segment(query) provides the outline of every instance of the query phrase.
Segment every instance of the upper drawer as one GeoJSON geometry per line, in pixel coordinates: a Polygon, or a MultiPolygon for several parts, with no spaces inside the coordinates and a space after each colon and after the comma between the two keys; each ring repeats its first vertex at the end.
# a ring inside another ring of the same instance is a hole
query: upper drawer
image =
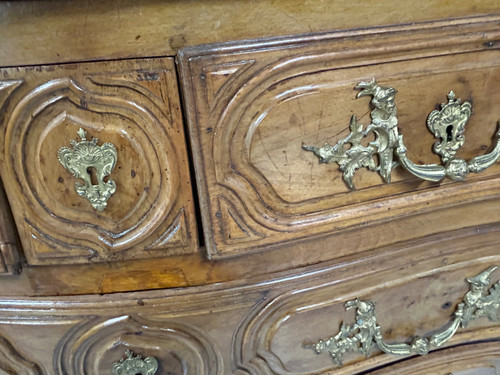
{"type": "MultiPolygon", "coordinates": [[[[500,163],[496,163],[480,174],[471,173],[462,183],[446,179],[439,183],[424,181],[398,166],[397,150],[386,145],[398,146],[398,133],[403,136],[408,158],[415,163],[413,172],[418,175],[419,165],[441,164],[441,159],[432,149],[437,140],[425,123],[435,108],[445,117],[447,97],[451,90],[461,99],[470,103],[473,110],[465,129],[465,142],[456,155],[457,159],[468,161],[491,150],[500,116],[500,52],[500,16],[486,17],[391,27],[367,29],[300,37],[204,46],[184,49],[180,54],[180,67],[198,182],[207,248],[213,257],[222,257],[299,240],[318,238],[323,235],[383,223],[386,230],[372,234],[371,247],[490,221],[497,221],[499,217],[480,217],[464,208],[462,215],[450,214],[441,226],[425,222],[401,225],[413,216],[498,197],[500,163]],[[303,149],[302,145],[335,145],[344,142],[345,174],[337,163],[320,164],[314,154],[303,149]],[[381,151],[369,157],[360,152],[358,160],[347,151],[356,151],[352,129],[363,123],[360,149],[381,151]],[[343,181],[351,171],[354,190],[343,181]],[[384,183],[384,173],[391,175],[392,183],[384,183]],[[374,77],[380,86],[369,85],[374,77]],[[379,132],[377,127],[386,127],[387,132],[379,132]]],[[[461,139],[461,131],[444,127],[445,138],[461,139]]],[[[426,166],[431,172],[441,173],[445,167],[426,166]]]]}
{"type": "Polygon", "coordinates": [[[193,200],[174,62],[171,58],[162,59],[107,62],[5,69],[1,69],[0,94],[1,121],[0,126],[0,171],[14,215],[27,259],[30,264],[78,263],[90,261],[103,261],[164,256],[196,252],[197,244],[193,200]]]}

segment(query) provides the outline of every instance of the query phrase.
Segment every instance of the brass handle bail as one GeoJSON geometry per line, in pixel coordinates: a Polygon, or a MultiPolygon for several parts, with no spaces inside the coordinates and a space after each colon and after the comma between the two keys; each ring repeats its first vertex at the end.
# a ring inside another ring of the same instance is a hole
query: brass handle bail
{"type": "Polygon", "coordinates": [[[328,163],[337,162],[343,173],[343,179],[351,190],[355,188],[352,180],[357,169],[365,167],[370,170],[378,172],[386,183],[390,183],[392,170],[399,165],[414,175],[422,179],[437,182],[447,177],[457,181],[463,181],[470,172],[479,173],[495,163],[500,157],[500,122],[496,137],[496,145],[490,153],[475,157],[468,162],[455,157],[456,152],[462,147],[465,141],[464,130],[472,111],[472,104],[466,101],[461,104],[461,99],[455,99],[455,94],[452,90],[447,94],[448,102],[441,104],[441,109],[432,111],[428,117],[427,122],[428,129],[440,140],[434,144],[433,151],[441,157],[442,165],[435,164],[419,165],[412,162],[407,156],[407,149],[398,128],[397,108],[395,104],[396,88],[379,86],[374,78],[368,82],[360,82],[355,88],[361,90],[356,97],[371,96],[371,123],[366,128],[358,122],[356,116],[352,116],[350,123],[350,132],[346,138],[340,140],[333,146],[327,143],[321,147],[302,145],[303,149],[310,151],[317,155],[321,163],[328,163]],[[366,146],[362,145],[361,141],[370,134],[375,134],[375,140],[366,146]],[[378,166],[374,156],[378,155],[378,166]]]}

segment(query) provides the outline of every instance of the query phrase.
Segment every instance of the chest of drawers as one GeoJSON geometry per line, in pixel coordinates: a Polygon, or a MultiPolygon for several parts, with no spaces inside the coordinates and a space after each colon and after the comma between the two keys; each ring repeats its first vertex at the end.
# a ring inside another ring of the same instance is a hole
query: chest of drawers
{"type": "Polygon", "coordinates": [[[500,114],[500,9],[495,1],[453,5],[438,0],[423,10],[409,1],[389,7],[389,3],[346,5],[290,2],[255,5],[206,3],[177,4],[131,3],[109,8],[91,1],[85,9],[79,4],[3,4],[5,47],[0,54],[0,275],[0,374],[237,374],[350,374],[355,373],[472,374],[498,371],[500,275],[500,173],[498,137],[500,114]],[[39,11],[45,14],[30,22],[39,11]]]}

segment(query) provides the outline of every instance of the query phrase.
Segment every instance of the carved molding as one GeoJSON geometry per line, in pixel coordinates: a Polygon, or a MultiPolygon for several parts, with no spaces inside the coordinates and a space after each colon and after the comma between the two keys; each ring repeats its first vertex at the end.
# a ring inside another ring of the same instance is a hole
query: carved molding
{"type": "Polygon", "coordinates": [[[0,336],[0,370],[4,370],[6,374],[27,375],[44,375],[44,373],[38,364],[29,360],[29,359],[17,350],[14,347],[6,338],[0,336]]]}
{"type": "Polygon", "coordinates": [[[492,375],[495,368],[498,373],[498,359],[500,355],[500,342],[496,340],[491,340],[487,342],[470,344],[457,346],[430,353],[425,357],[416,356],[397,363],[393,365],[386,366],[382,369],[370,372],[371,375],[419,375],[438,374],[457,375],[474,374],[478,375],[490,372],[492,375]]]}
{"type": "Polygon", "coordinates": [[[56,375],[71,374],[91,375],[103,373],[109,371],[126,350],[130,350],[144,358],[149,356],[155,357],[158,363],[158,374],[171,372],[175,373],[209,375],[219,375],[223,373],[223,363],[221,355],[214,342],[201,330],[189,324],[168,320],[151,320],[138,316],[130,316],[126,315],[108,319],[96,318],[72,328],[61,340],[56,349],[55,357],[56,375]]]}
{"type": "Polygon", "coordinates": [[[0,182],[0,275],[5,275],[20,274],[22,267],[19,250],[16,238],[16,233],[15,226],[7,199],[3,187],[1,179],[0,182]]]}

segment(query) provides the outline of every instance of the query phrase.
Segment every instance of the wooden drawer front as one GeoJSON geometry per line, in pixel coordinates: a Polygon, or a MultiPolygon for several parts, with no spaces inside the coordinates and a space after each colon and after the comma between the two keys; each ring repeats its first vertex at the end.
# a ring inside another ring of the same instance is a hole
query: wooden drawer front
{"type": "MultiPolygon", "coordinates": [[[[411,337],[418,335],[427,338],[450,323],[459,304],[466,296],[471,297],[469,279],[491,266],[500,263],[498,248],[500,228],[496,226],[477,234],[473,231],[452,237],[445,235],[437,236],[432,243],[416,244],[403,248],[374,252],[370,257],[337,263],[332,261],[290,272],[275,274],[273,278],[252,277],[229,283],[215,283],[198,287],[117,294],[34,298],[24,297],[0,297],[0,374],[13,359],[20,364],[36,363],[43,369],[42,374],[69,375],[111,374],[112,364],[124,358],[127,348],[143,358],[153,356],[158,362],[157,375],[171,374],[222,375],[268,375],[357,374],[391,365],[395,366],[407,357],[381,353],[376,344],[372,346],[368,358],[357,352],[347,350],[343,358],[343,368],[336,365],[328,353],[317,354],[304,346],[325,340],[339,332],[341,322],[355,325],[355,309],[346,310],[345,302],[353,299],[372,300],[375,304],[375,316],[383,339],[389,343],[411,342],[411,337]],[[4,359],[6,341],[11,343],[17,354],[4,359]]],[[[473,320],[464,328],[459,328],[454,335],[437,350],[431,350],[422,360],[429,358],[429,363],[441,352],[455,346],[500,338],[500,322],[493,322],[483,316],[473,320]]],[[[496,297],[498,301],[500,273],[500,268],[491,273],[485,296],[491,293],[492,285],[496,283],[496,297]]],[[[369,337],[365,329],[360,336],[369,337]]],[[[498,302],[493,311],[499,313],[498,302]]],[[[411,368],[418,369],[422,363],[411,368]]]]}
{"type": "MultiPolygon", "coordinates": [[[[440,158],[431,150],[436,140],[425,125],[429,113],[446,100],[451,89],[463,100],[473,101],[473,113],[466,127],[466,141],[458,155],[466,160],[485,153],[490,146],[500,118],[498,85],[500,81],[499,16],[414,25],[360,30],[294,38],[212,45],[183,49],[180,54],[181,72],[200,195],[208,251],[212,257],[230,256],[265,247],[382,222],[395,233],[385,243],[423,236],[441,230],[424,224],[404,233],[396,227],[401,220],[415,214],[498,196],[500,162],[480,174],[470,174],[465,182],[456,183],[448,179],[439,184],[420,180],[401,168],[392,169],[392,183],[385,185],[379,174],[364,168],[357,171],[354,178],[356,189],[351,191],[342,179],[342,172],[336,164],[319,164],[315,155],[302,149],[302,144],[322,146],[325,141],[333,145],[348,135],[351,116],[355,114],[364,126],[370,123],[370,98],[357,98],[354,86],[373,77],[382,86],[395,88],[398,124],[411,160],[418,164],[440,163],[440,158]]],[[[470,211],[443,224],[443,231],[475,224],[470,211]]]]}
{"type": "MultiPolygon", "coordinates": [[[[373,301],[375,308],[374,318],[383,341],[388,345],[405,346],[404,350],[409,349],[419,336],[430,342],[432,334],[444,332],[452,324],[459,303],[472,296],[465,278],[476,276],[489,267],[488,263],[477,266],[457,264],[437,268],[429,272],[411,274],[396,270],[370,273],[368,265],[359,267],[360,273],[365,271],[365,277],[345,282],[323,279],[316,280],[315,284],[302,289],[297,289],[273,299],[250,315],[245,324],[239,329],[236,337],[242,339],[242,343],[237,341],[236,356],[239,370],[238,375],[259,373],[298,375],[331,373],[340,374],[355,374],[393,362],[399,361],[410,355],[402,353],[398,355],[383,353],[369,332],[375,335],[376,330],[370,331],[371,313],[358,314],[360,307],[357,302],[373,301]],[[316,354],[314,346],[321,341],[326,345],[332,340],[338,348],[337,354],[344,350],[340,364],[333,359],[327,347],[316,354]],[[361,352],[362,343],[366,343],[366,358],[361,352]],[[340,334],[345,329],[345,336],[340,334]]],[[[480,316],[471,321],[465,328],[459,327],[449,340],[443,342],[441,348],[476,341],[496,339],[500,331],[500,324],[476,313],[480,316]]],[[[492,272],[488,289],[500,279],[499,272],[492,272]]],[[[496,311],[498,315],[499,292],[489,292],[496,296],[496,311]]],[[[430,354],[437,347],[430,345],[430,354]]]]}
{"type": "Polygon", "coordinates": [[[160,59],[3,69],[0,84],[0,104],[2,115],[0,138],[0,171],[13,211],[27,259],[30,264],[82,263],[89,261],[101,261],[153,257],[195,252],[197,244],[188,163],[173,59],[160,59]],[[58,152],[63,146],[72,150],[72,142],[82,142],[80,128],[86,131],[87,144],[94,138],[98,147],[110,142],[116,149],[116,165],[104,182],[113,180],[117,189],[110,197],[105,208],[100,212],[75,191],[75,184],[82,184],[82,180],[74,177],[58,160],[58,152]]]}
{"type": "MultiPolygon", "coordinates": [[[[95,375],[99,374],[120,375],[182,375],[186,374],[207,375],[224,375],[220,352],[211,337],[194,325],[173,320],[158,318],[152,320],[143,318],[136,315],[106,316],[84,316],[75,310],[72,318],[59,316],[57,320],[39,316],[32,316],[33,321],[37,321],[38,328],[30,323],[23,325],[22,319],[11,319],[10,323],[15,326],[14,331],[5,325],[0,325],[0,374],[39,375],[45,374],[62,375],[95,375]]],[[[134,309],[130,302],[129,309],[134,309]]]]}

